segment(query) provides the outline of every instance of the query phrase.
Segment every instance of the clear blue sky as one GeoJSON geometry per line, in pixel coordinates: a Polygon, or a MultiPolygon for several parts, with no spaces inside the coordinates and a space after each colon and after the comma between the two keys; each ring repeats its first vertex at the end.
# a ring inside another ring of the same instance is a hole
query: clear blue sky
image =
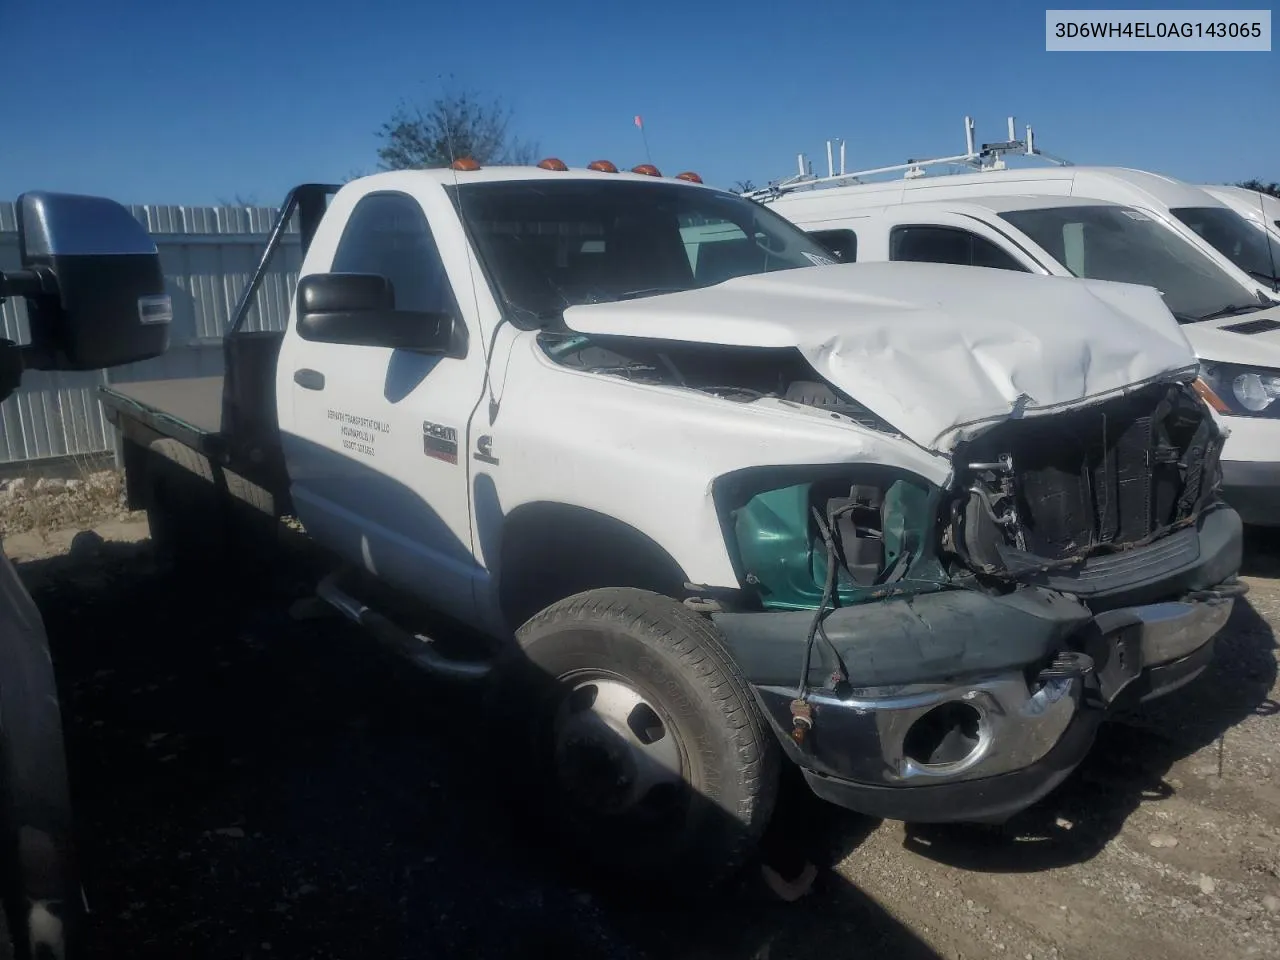
{"type": "Polygon", "coordinates": [[[1196,182],[1280,177],[1280,53],[1045,53],[1044,6],[1029,3],[787,4],[742,0],[735,3],[422,2],[299,0],[45,0],[0,2],[6,120],[0,146],[0,198],[37,188],[107,194],[124,202],[203,204],[240,193],[274,204],[295,181],[336,179],[376,168],[377,129],[403,97],[429,99],[446,75],[484,93],[503,96],[516,111],[516,131],[574,166],[602,157],[630,165],[644,160],[633,116],[643,114],[654,161],[668,174],[691,168],[721,187],[747,177],[758,183],[792,172],[802,149],[824,168],[826,137],[847,137],[850,165],[866,167],[962,149],[964,114],[976,117],[979,140],[1003,139],[1007,113],[1032,123],[1043,148],[1080,162],[1138,166],[1196,182]]]}

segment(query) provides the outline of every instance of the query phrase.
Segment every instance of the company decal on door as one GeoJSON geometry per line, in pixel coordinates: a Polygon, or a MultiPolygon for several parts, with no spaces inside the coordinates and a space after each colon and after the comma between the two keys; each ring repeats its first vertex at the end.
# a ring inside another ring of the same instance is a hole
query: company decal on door
{"type": "Polygon", "coordinates": [[[358,416],[341,410],[328,409],[327,414],[328,419],[337,424],[342,448],[369,457],[376,457],[376,441],[379,436],[389,434],[391,426],[387,422],[371,418],[358,416]]]}

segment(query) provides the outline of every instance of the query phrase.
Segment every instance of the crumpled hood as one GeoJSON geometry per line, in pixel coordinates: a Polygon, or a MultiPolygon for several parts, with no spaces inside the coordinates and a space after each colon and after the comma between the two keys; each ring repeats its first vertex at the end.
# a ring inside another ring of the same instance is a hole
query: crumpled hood
{"type": "Polygon", "coordinates": [[[1154,289],[1136,285],[1022,274],[1001,270],[934,264],[890,262],[804,268],[743,277],[700,289],[621,302],[573,306],[564,311],[565,325],[579,333],[756,347],[796,347],[822,376],[924,448],[944,453],[991,421],[1084,405],[1151,381],[1195,368],[1197,361],[1184,334],[1154,289]]]}

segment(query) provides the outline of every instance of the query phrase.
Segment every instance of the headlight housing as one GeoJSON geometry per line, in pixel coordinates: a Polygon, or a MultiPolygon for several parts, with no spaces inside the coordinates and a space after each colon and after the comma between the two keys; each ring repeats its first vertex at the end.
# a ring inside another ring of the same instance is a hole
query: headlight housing
{"type": "Polygon", "coordinates": [[[1206,362],[1201,365],[1201,377],[1214,395],[1206,399],[1223,415],[1280,418],[1280,370],[1226,363],[1206,362]]]}

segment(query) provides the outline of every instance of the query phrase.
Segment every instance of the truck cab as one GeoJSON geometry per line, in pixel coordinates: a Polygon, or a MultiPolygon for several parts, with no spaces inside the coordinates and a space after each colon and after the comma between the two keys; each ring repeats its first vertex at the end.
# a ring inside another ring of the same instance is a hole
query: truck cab
{"type": "Polygon", "coordinates": [[[816,794],[864,813],[916,820],[1001,820],[1054,789],[1087,752],[1100,719],[1115,705],[1171,692],[1204,670],[1240,585],[1240,519],[1218,496],[1222,420],[1196,390],[1197,359],[1157,293],[1142,286],[918,263],[841,264],[821,243],[762,205],[691,181],[598,162],[581,171],[549,158],[537,167],[487,167],[462,159],[450,169],[390,172],[291,197],[275,232],[297,209],[306,251],[287,329],[227,344],[227,380],[203,387],[209,404],[193,410],[193,389],[141,383],[103,388],[103,404],[125,438],[129,493],[162,533],[184,525],[203,556],[253,501],[271,515],[291,514],[339,565],[317,585],[317,595],[437,678],[485,686],[476,708],[500,730],[502,773],[559,838],[605,874],[716,877],[746,857],[770,818],[782,761],[796,764],[816,794]],[[409,601],[448,615],[457,633],[428,635],[409,601]]]}

